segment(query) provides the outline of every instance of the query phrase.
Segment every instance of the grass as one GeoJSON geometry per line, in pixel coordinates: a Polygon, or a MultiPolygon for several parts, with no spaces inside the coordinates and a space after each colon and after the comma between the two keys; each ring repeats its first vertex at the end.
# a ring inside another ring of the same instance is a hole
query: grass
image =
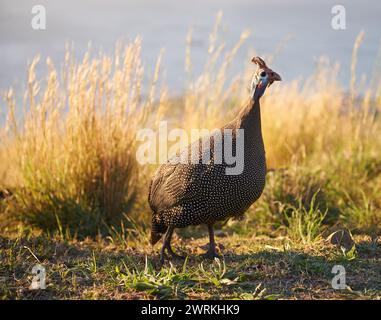
{"type": "Polygon", "coordinates": [[[225,247],[223,260],[205,261],[197,255],[203,250],[199,247],[207,241],[206,235],[188,242],[177,238],[174,247],[179,247],[189,255],[185,262],[166,263],[162,269],[158,267],[158,252],[153,251],[148,247],[141,247],[138,243],[127,248],[117,245],[104,239],[77,241],[68,241],[57,238],[20,234],[17,238],[1,237],[0,296],[4,299],[317,299],[381,299],[381,283],[379,278],[381,261],[381,241],[365,236],[356,236],[357,252],[355,258],[349,258],[338,248],[322,243],[314,246],[294,243],[282,237],[277,238],[261,237],[244,238],[233,234],[228,237],[218,238],[218,244],[225,247]],[[43,264],[47,272],[47,290],[29,290],[32,267],[37,263],[43,264]],[[335,264],[343,265],[347,272],[347,285],[350,287],[345,290],[334,290],[331,286],[331,281],[334,275],[330,272],[335,264]]]}
{"type": "Polygon", "coordinates": [[[285,218],[287,222],[286,230],[289,237],[295,241],[300,241],[304,244],[309,244],[320,239],[322,232],[322,224],[325,217],[326,213],[321,212],[318,208],[315,207],[316,193],[312,199],[308,211],[302,204],[301,200],[299,200],[299,206],[297,207],[290,206],[285,209],[285,218]]]}
{"type": "MultiPolygon", "coordinates": [[[[380,298],[380,281],[381,189],[381,142],[380,138],[381,75],[359,81],[356,74],[357,56],[364,35],[360,34],[354,45],[349,91],[338,82],[339,64],[322,57],[317,63],[316,70],[310,77],[282,82],[269,88],[261,101],[262,125],[269,170],[264,194],[247,212],[243,221],[227,221],[218,233],[224,259],[209,264],[197,257],[200,245],[206,243],[204,227],[194,227],[178,231],[182,239],[175,240],[178,249],[191,254],[185,264],[172,264],[158,270],[156,253],[148,244],[150,210],[147,201],[148,185],[155,165],[141,165],[136,161],[137,133],[141,128],[157,129],[161,121],[167,121],[168,128],[213,129],[232,119],[248,97],[247,87],[254,68],[248,62],[240,73],[230,78],[229,67],[249,34],[245,30],[235,45],[227,48],[221,35],[221,13],[211,34],[203,71],[194,75],[191,59],[192,33],[188,34],[185,64],[186,80],[184,94],[179,97],[171,96],[164,81],[160,54],[152,73],[148,73],[140,57],[141,39],[125,45],[118,44],[112,56],[90,52],[77,61],[69,47],[60,72],[48,58],[46,78],[36,74],[37,57],[29,66],[23,105],[18,98],[23,93],[10,90],[4,94],[3,105],[8,117],[0,131],[0,285],[2,298],[45,298],[226,298],[249,299],[298,298],[380,298]],[[344,227],[350,229],[356,240],[356,250],[345,253],[324,241],[330,232],[344,227]],[[47,267],[49,287],[44,291],[28,291],[31,269],[38,260],[47,267]],[[352,290],[336,291],[330,287],[331,267],[339,262],[348,267],[348,284],[352,290]]],[[[276,55],[261,55],[276,72],[276,55]]],[[[160,149],[157,157],[168,156],[160,149]]]]}
{"type": "MultiPolygon", "coordinates": [[[[71,234],[86,235],[95,235],[99,232],[104,232],[105,227],[120,221],[123,212],[127,211],[137,191],[136,184],[138,178],[135,151],[136,140],[134,134],[143,124],[153,98],[141,99],[142,66],[140,59],[140,41],[138,40],[122,49],[118,47],[114,59],[102,55],[92,60],[88,54],[80,63],[73,61],[68,53],[64,72],[61,81],[51,60],[47,60],[48,72],[46,83],[42,84],[36,78],[35,69],[38,59],[34,60],[28,68],[28,89],[26,93],[27,105],[23,114],[22,127],[17,122],[15,104],[11,90],[6,97],[9,108],[9,113],[7,126],[9,143],[7,147],[14,150],[15,155],[16,171],[21,181],[15,191],[12,200],[9,204],[9,210],[23,221],[49,231],[60,229],[71,234]],[[41,89],[44,94],[37,94],[41,89]]],[[[155,78],[150,88],[153,96],[155,78]]]]}

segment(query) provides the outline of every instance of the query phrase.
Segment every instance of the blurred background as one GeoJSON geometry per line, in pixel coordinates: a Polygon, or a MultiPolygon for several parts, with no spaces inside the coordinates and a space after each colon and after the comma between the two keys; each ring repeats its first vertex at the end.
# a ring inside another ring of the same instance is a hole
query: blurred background
{"type": "Polygon", "coordinates": [[[222,10],[224,14],[223,24],[224,40],[227,46],[234,44],[243,30],[247,29],[251,32],[250,37],[239,51],[232,67],[232,73],[242,68],[243,63],[251,49],[255,49],[259,54],[272,53],[283,43],[287,42],[280,53],[282,59],[275,59],[274,66],[281,72],[284,79],[289,80],[312,73],[317,58],[323,55],[327,56],[334,62],[340,59],[341,67],[339,78],[347,88],[349,81],[352,48],[356,37],[362,29],[366,34],[358,55],[358,66],[359,74],[369,74],[373,71],[380,42],[379,28],[381,12],[381,2],[372,0],[350,0],[338,2],[334,0],[322,0],[317,2],[297,0],[282,1],[278,0],[200,0],[186,1],[164,0],[102,0],[30,1],[0,0],[0,90],[23,83],[26,77],[27,62],[39,53],[43,62],[48,55],[58,67],[64,58],[65,42],[74,42],[76,55],[81,57],[88,47],[89,41],[97,52],[100,48],[107,53],[112,53],[117,40],[129,41],[140,35],[143,40],[142,58],[148,69],[152,69],[161,48],[165,48],[164,64],[166,71],[166,78],[172,93],[182,91],[184,84],[184,64],[186,37],[190,27],[193,31],[192,54],[194,69],[196,73],[203,67],[210,34],[218,11],[222,10]],[[37,4],[44,5],[47,12],[46,31],[34,31],[31,26],[32,15],[31,8],[37,4]],[[346,30],[335,30],[331,28],[332,7],[338,4],[344,5],[346,12],[346,30]]]}

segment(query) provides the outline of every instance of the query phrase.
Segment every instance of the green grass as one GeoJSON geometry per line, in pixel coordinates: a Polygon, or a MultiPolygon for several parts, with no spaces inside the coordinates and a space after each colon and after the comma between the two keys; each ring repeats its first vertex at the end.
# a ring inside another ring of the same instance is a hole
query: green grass
{"type": "Polygon", "coordinates": [[[244,237],[232,234],[226,237],[217,237],[218,244],[222,247],[223,259],[212,262],[201,258],[202,246],[208,241],[206,236],[187,241],[177,236],[174,242],[175,248],[188,256],[185,262],[166,262],[163,267],[159,267],[158,251],[148,246],[140,246],[138,240],[128,248],[106,239],[76,241],[31,234],[23,230],[17,237],[6,235],[0,236],[0,298],[5,299],[333,299],[381,299],[381,239],[372,239],[367,236],[356,236],[356,254],[350,257],[344,255],[340,249],[326,243],[320,242],[308,245],[293,242],[283,237],[274,238],[264,237],[244,237]],[[43,264],[47,272],[47,288],[43,290],[28,290],[31,280],[31,269],[37,263],[43,264]],[[331,288],[332,268],[335,264],[341,264],[346,268],[348,290],[335,290],[331,288]]]}
{"type": "Polygon", "coordinates": [[[303,206],[302,201],[303,200],[299,200],[298,207],[293,206],[289,206],[284,209],[285,218],[287,222],[286,229],[288,236],[295,241],[299,241],[304,244],[308,244],[321,239],[322,228],[322,224],[325,217],[326,217],[327,211],[323,213],[315,205],[317,192],[313,196],[309,205],[309,209],[303,206]]]}

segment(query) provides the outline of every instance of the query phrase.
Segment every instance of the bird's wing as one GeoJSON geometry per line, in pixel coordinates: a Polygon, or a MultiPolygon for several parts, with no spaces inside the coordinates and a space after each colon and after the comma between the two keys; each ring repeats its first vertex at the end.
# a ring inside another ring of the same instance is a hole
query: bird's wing
{"type": "MultiPolygon", "coordinates": [[[[213,180],[212,177],[216,172],[216,168],[210,164],[213,160],[214,155],[208,146],[207,150],[199,140],[187,147],[187,154],[184,150],[159,168],[155,173],[151,182],[149,194],[149,201],[151,208],[154,212],[159,212],[168,209],[177,205],[196,198],[198,201],[207,200],[208,197],[207,192],[203,186],[203,182],[213,180]],[[202,157],[206,152],[210,153],[210,160],[209,164],[201,164],[202,157]],[[178,162],[183,157],[189,156],[197,158],[192,160],[191,163],[178,162]],[[192,148],[200,148],[198,153],[192,153],[192,148]]],[[[214,143],[213,138],[210,138],[210,146],[214,143]]]]}
{"type": "Polygon", "coordinates": [[[197,165],[193,165],[189,166],[184,164],[170,165],[167,164],[161,167],[159,171],[152,180],[149,200],[151,208],[155,212],[159,212],[168,209],[198,196],[200,190],[198,186],[200,182],[201,171],[196,168],[197,165]]]}

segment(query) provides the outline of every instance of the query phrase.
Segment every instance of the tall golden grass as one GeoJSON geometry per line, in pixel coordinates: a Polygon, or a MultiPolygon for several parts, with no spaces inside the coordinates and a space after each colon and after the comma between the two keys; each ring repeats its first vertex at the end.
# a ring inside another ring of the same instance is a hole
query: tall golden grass
{"type": "MultiPolygon", "coordinates": [[[[80,62],[75,62],[69,50],[65,58],[65,63],[61,79],[51,59],[46,60],[48,72],[45,82],[39,81],[36,77],[35,69],[39,59],[35,58],[29,67],[24,109],[21,122],[17,121],[15,101],[11,89],[5,98],[9,109],[6,131],[8,132],[6,145],[9,163],[16,166],[17,175],[20,179],[10,209],[27,221],[34,223],[46,229],[66,228],[81,233],[95,233],[106,225],[119,220],[133,198],[137,190],[136,186],[139,180],[137,165],[135,158],[135,133],[144,123],[153,105],[158,70],[153,76],[147,97],[142,95],[143,67],[140,57],[141,41],[137,40],[125,47],[117,46],[114,58],[103,55],[93,59],[88,52],[80,62]]],[[[158,60],[157,70],[161,67],[158,60]]]]}
{"type": "MultiPolygon", "coordinates": [[[[117,45],[114,56],[100,54],[93,58],[89,51],[81,61],[76,61],[68,48],[61,74],[51,60],[47,60],[48,73],[45,80],[38,80],[35,70],[39,58],[30,63],[22,116],[18,116],[18,111],[12,89],[5,96],[8,113],[7,122],[1,132],[2,146],[0,153],[1,160],[0,185],[13,185],[14,192],[7,209],[12,215],[46,230],[57,230],[84,235],[99,233],[118,223],[124,213],[144,223],[149,213],[146,197],[152,166],[140,166],[135,159],[137,130],[144,127],[156,128],[160,120],[168,120],[172,127],[213,129],[230,120],[248,98],[248,87],[253,69],[249,62],[242,72],[231,80],[227,76],[229,68],[239,49],[248,36],[248,31],[243,32],[235,47],[227,48],[219,34],[221,15],[219,15],[211,36],[207,54],[207,62],[202,74],[192,75],[191,49],[192,33],[188,33],[185,70],[187,74],[186,90],[181,98],[173,100],[160,77],[161,54],[152,75],[145,74],[140,55],[141,43],[139,39],[126,46],[117,45]]],[[[339,66],[321,58],[314,74],[303,80],[286,81],[271,87],[262,99],[262,123],[269,167],[276,170],[283,169],[287,173],[271,174],[262,202],[253,212],[267,221],[265,217],[274,213],[272,208],[275,203],[287,202],[293,196],[295,205],[308,194],[309,201],[318,192],[324,191],[320,199],[327,209],[334,209],[346,219],[338,220],[358,228],[380,227],[381,189],[381,131],[378,116],[381,104],[381,82],[373,89],[367,88],[357,93],[356,63],[358,50],[364,34],[360,34],[354,45],[350,91],[346,91],[338,81],[339,66]],[[364,220],[365,214],[371,217],[364,220]]],[[[270,61],[275,57],[267,54],[270,61]]]]}

